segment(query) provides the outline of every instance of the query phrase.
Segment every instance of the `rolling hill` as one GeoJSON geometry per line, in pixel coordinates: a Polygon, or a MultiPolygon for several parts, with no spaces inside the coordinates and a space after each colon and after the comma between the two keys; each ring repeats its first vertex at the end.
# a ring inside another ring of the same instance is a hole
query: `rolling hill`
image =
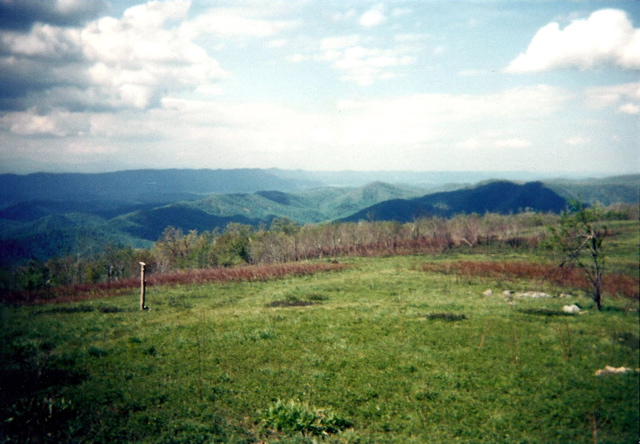
{"type": "Polygon", "coordinates": [[[321,183],[292,179],[284,179],[262,169],[202,170],[183,169],[153,170],[149,169],[90,174],[64,173],[37,173],[25,175],[0,174],[0,207],[14,203],[37,200],[67,202],[94,202],[98,201],[115,202],[144,203],[172,202],[197,199],[212,193],[250,193],[267,189],[275,189],[285,191],[293,191],[321,185],[321,183]]]}
{"type": "Polygon", "coordinates": [[[23,176],[0,174],[0,261],[10,263],[30,258],[44,259],[61,254],[102,248],[109,243],[149,248],[167,226],[172,225],[185,231],[222,229],[230,222],[268,226],[274,218],[286,217],[300,224],[335,221],[380,220],[410,221],[417,216],[450,216],[457,213],[514,212],[527,208],[539,211],[559,211],[565,208],[564,198],[577,198],[591,203],[598,201],[607,204],[617,202],[638,203],[639,175],[622,176],[599,179],[555,180],[523,184],[501,181],[484,183],[476,187],[457,185],[452,181],[481,177],[489,173],[386,173],[380,176],[373,172],[346,172],[342,182],[356,183],[367,178],[389,178],[397,183],[391,184],[377,180],[361,186],[324,186],[322,180],[340,182],[340,173],[247,169],[243,170],[144,170],[97,174],[33,174],[23,176]],[[428,188],[400,184],[422,182],[431,184],[428,188]]]}
{"type": "Polygon", "coordinates": [[[558,179],[545,182],[546,185],[560,195],[568,199],[578,200],[591,203],[599,203],[606,206],[616,203],[622,203],[637,204],[640,200],[640,175],[625,175],[604,178],[575,180],[558,179]]]}
{"type": "Polygon", "coordinates": [[[416,217],[431,216],[448,217],[457,214],[464,213],[468,214],[473,213],[483,214],[487,212],[492,212],[504,214],[515,213],[527,210],[547,212],[560,212],[566,208],[566,200],[540,182],[531,182],[520,185],[512,182],[502,181],[496,181],[470,188],[448,192],[433,193],[422,197],[410,199],[396,199],[379,203],[359,211],[350,216],[340,219],[341,222],[356,222],[360,220],[377,220],[381,221],[396,220],[402,222],[414,221],[416,217]]]}
{"type": "Polygon", "coordinates": [[[300,224],[327,222],[348,215],[369,205],[395,198],[414,197],[423,194],[424,190],[375,182],[359,188],[324,188],[293,193],[286,193],[279,191],[261,191],[251,194],[214,194],[202,199],[149,208],[122,215],[107,222],[110,227],[150,241],[156,241],[166,226],[172,225],[185,231],[194,230],[202,231],[217,228],[222,229],[230,222],[234,222],[256,226],[263,225],[269,226],[273,219],[285,217],[300,224]]]}
{"type": "Polygon", "coordinates": [[[414,197],[424,194],[425,189],[397,186],[377,182],[362,187],[354,188],[324,188],[288,193],[276,190],[251,193],[213,194],[198,199],[168,203],[137,203],[106,201],[50,201],[40,200],[16,203],[0,210],[0,255],[5,263],[10,263],[27,258],[46,259],[53,256],[88,249],[99,249],[110,243],[128,245],[135,247],[150,247],[167,226],[174,226],[186,232],[191,230],[208,231],[217,228],[222,230],[231,222],[257,226],[261,225],[269,226],[274,218],[286,217],[300,224],[326,222],[346,216],[367,206],[390,199],[414,197]]]}

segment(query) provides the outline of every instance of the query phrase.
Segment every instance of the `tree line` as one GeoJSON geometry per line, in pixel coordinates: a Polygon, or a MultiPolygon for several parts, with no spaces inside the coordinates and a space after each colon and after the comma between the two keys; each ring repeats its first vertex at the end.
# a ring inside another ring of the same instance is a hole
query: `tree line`
{"type": "MultiPolygon", "coordinates": [[[[224,230],[199,231],[186,231],[169,225],[150,249],[140,249],[112,244],[100,251],[86,251],[42,261],[32,259],[13,270],[3,270],[0,279],[0,290],[32,290],[58,286],[116,281],[136,276],[139,272],[139,262],[146,262],[148,273],[164,273],[179,270],[238,266],[248,264],[268,264],[327,258],[332,259],[347,256],[365,256],[421,253],[436,254],[461,246],[472,248],[485,245],[504,246],[509,248],[536,247],[550,235],[546,227],[557,225],[561,216],[551,213],[525,212],[511,215],[487,214],[461,214],[451,218],[433,217],[418,218],[408,223],[393,221],[363,221],[356,223],[335,223],[300,225],[286,218],[274,218],[268,226],[255,227],[237,223],[229,223],[224,230]]],[[[602,214],[605,219],[637,219],[637,206],[618,205],[607,208],[602,214]]]]}

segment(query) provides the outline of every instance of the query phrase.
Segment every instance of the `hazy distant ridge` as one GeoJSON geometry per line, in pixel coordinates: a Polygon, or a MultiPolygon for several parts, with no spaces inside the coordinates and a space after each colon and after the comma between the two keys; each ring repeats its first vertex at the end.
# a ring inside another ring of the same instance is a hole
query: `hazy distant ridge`
{"type": "Polygon", "coordinates": [[[37,173],[25,175],[5,174],[0,175],[0,205],[15,202],[34,200],[73,200],[78,201],[99,200],[150,202],[167,202],[193,199],[206,194],[217,193],[250,193],[267,189],[289,191],[301,189],[312,185],[293,179],[285,179],[261,169],[208,170],[179,169],[153,170],[149,169],[90,174],[62,173],[37,173]]]}
{"type": "MultiPolygon", "coordinates": [[[[485,182],[478,186],[467,186],[447,180],[462,176],[440,176],[441,182],[429,187],[399,184],[423,179],[431,173],[411,173],[408,177],[396,172],[398,183],[393,184],[377,181],[355,187],[330,187],[318,182],[323,173],[289,172],[295,177],[278,177],[282,170],[140,170],[101,174],[64,174],[0,175],[0,258],[6,262],[33,257],[41,259],[82,249],[98,250],[109,242],[137,247],[149,247],[169,224],[185,231],[222,229],[230,222],[268,226],[275,217],[286,217],[300,224],[335,221],[386,220],[410,221],[421,216],[449,216],[457,213],[516,212],[527,208],[539,211],[561,211],[565,206],[565,198],[578,198],[591,203],[597,201],[607,204],[616,202],[637,203],[640,175],[621,176],[601,179],[561,180],[521,184],[503,181],[485,182]]],[[[375,173],[352,172],[346,181],[377,177],[375,173]]],[[[329,179],[337,179],[336,173],[331,173],[329,179]]]]}
{"type": "Polygon", "coordinates": [[[396,220],[402,222],[409,222],[419,217],[436,216],[446,217],[462,213],[468,214],[473,213],[483,214],[488,212],[505,214],[521,212],[526,210],[546,212],[560,212],[566,208],[566,200],[540,182],[532,182],[521,185],[505,181],[498,181],[487,184],[455,191],[435,193],[412,199],[385,201],[369,207],[341,220],[347,222],[355,222],[361,220],[396,220]]]}

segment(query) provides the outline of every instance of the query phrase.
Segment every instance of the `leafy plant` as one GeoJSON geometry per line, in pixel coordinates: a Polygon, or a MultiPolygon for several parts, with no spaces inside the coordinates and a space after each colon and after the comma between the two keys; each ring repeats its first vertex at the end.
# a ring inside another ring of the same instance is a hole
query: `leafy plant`
{"type": "Polygon", "coordinates": [[[264,410],[260,412],[260,422],[261,426],[267,429],[290,435],[300,433],[304,435],[323,435],[334,434],[351,427],[352,425],[350,421],[338,415],[330,409],[314,409],[306,404],[298,403],[292,400],[286,403],[278,399],[276,402],[264,410]]]}
{"type": "Polygon", "coordinates": [[[589,208],[577,201],[570,201],[570,210],[563,213],[558,227],[550,227],[552,236],[550,241],[551,245],[563,253],[563,257],[560,267],[571,267],[576,266],[583,270],[592,288],[592,297],[597,309],[601,311],[601,304],[603,288],[603,277],[605,270],[605,263],[606,259],[603,253],[603,242],[609,233],[608,228],[600,223],[603,218],[603,209],[597,206],[589,208]]]}
{"type": "Polygon", "coordinates": [[[462,314],[448,313],[431,313],[424,316],[428,319],[431,320],[435,320],[454,321],[465,320],[467,319],[466,315],[462,314]]]}

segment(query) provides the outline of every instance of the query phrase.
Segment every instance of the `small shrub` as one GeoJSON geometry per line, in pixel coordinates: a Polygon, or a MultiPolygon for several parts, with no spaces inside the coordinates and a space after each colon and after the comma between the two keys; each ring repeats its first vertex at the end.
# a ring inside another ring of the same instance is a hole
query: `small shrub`
{"type": "Polygon", "coordinates": [[[36,314],[67,314],[84,313],[93,312],[95,308],[88,306],[77,306],[75,307],[57,306],[44,310],[38,311],[33,312],[36,314]]]}
{"type": "Polygon", "coordinates": [[[279,400],[266,409],[260,412],[260,425],[266,429],[290,435],[300,433],[304,435],[313,435],[317,436],[337,433],[348,428],[352,425],[348,420],[339,416],[330,409],[312,409],[308,405],[297,403],[293,401],[286,403],[279,400]]]}
{"type": "Polygon", "coordinates": [[[430,320],[458,321],[468,319],[465,314],[446,313],[431,313],[424,316],[430,320]]]}
{"type": "Polygon", "coordinates": [[[87,352],[90,356],[95,357],[103,357],[109,354],[108,353],[107,351],[101,348],[94,346],[92,346],[88,348],[87,352]]]}
{"type": "Polygon", "coordinates": [[[614,338],[616,342],[622,345],[630,348],[633,350],[637,350],[640,346],[639,339],[637,335],[627,332],[625,332],[618,335],[614,338]]]}
{"type": "Polygon", "coordinates": [[[285,299],[285,300],[274,301],[266,305],[268,307],[302,307],[306,306],[315,305],[315,302],[309,301],[285,299]]]}
{"type": "Polygon", "coordinates": [[[307,299],[311,301],[326,301],[329,299],[328,297],[321,294],[313,293],[307,295],[307,299]]]}
{"type": "Polygon", "coordinates": [[[120,313],[126,311],[123,309],[118,307],[112,306],[104,306],[97,309],[102,313],[120,313]]]}
{"type": "Polygon", "coordinates": [[[528,308],[526,309],[521,309],[520,311],[525,314],[543,316],[551,317],[552,316],[575,316],[571,313],[567,313],[559,310],[548,309],[544,308],[528,308]]]}
{"type": "Polygon", "coordinates": [[[265,340],[272,339],[276,336],[272,330],[260,330],[253,332],[253,333],[250,337],[252,341],[265,340]]]}

